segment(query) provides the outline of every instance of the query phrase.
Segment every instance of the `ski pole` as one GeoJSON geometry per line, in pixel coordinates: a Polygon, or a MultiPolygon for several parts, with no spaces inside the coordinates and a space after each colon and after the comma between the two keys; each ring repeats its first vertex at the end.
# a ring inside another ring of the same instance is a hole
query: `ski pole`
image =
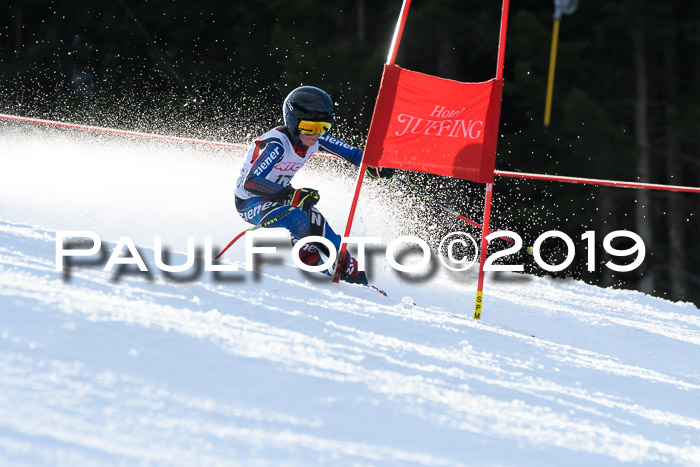
{"type": "Polygon", "coordinates": [[[248,232],[261,228],[267,227],[274,223],[279,221],[291,212],[295,208],[289,207],[291,208],[280,215],[268,221],[264,222],[262,221],[256,225],[250,228],[244,230],[235,237],[229,243],[215,258],[216,260],[220,257],[238,240],[248,232]]]}
{"type": "MultiPolygon", "coordinates": [[[[482,225],[465,217],[453,209],[438,201],[433,197],[418,187],[402,179],[395,175],[394,174],[392,178],[402,183],[412,189],[416,191],[432,201],[445,211],[474,226],[480,228],[484,227],[482,225]]],[[[515,241],[507,237],[502,237],[498,237],[512,244],[515,244],[515,241]]],[[[493,233],[493,230],[489,229],[489,233],[493,233]]]]}

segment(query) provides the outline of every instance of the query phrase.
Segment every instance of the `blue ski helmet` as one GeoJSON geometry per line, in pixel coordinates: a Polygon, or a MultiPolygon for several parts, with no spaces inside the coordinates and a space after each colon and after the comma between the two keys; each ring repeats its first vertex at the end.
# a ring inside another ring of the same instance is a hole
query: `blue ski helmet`
{"type": "Polygon", "coordinates": [[[283,106],[283,113],[285,124],[292,135],[296,138],[299,134],[299,123],[301,120],[314,121],[319,121],[332,123],[334,116],[334,105],[332,100],[328,94],[319,88],[311,86],[301,86],[290,92],[284,101],[283,106]]]}

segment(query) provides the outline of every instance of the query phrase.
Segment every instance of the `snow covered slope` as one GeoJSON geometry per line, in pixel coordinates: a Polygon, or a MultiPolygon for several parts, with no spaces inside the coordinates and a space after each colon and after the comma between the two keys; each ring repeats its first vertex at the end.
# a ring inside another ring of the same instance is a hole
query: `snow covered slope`
{"type": "MultiPolygon", "coordinates": [[[[29,133],[11,128],[3,133],[2,165],[14,172],[0,175],[0,465],[582,465],[617,465],[625,462],[700,466],[700,311],[692,304],[672,303],[635,292],[596,288],[577,282],[513,275],[487,276],[483,320],[473,321],[474,275],[455,276],[441,273],[413,283],[380,268],[373,279],[390,293],[388,299],[362,286],[336,285],[303,274],[282,260],[263,265],[261,273],[201,273],[182,282],[154,270],[151,276],[130,269],[120,276],[101,271],[101,265],[77,264],[67,276],[55,271],[55,230],[92,230],[113,243],[121,235],[134,237],[148,265],[153,265],[153,234],[171,246],[187,236],[212,236],[220,246],[245,226],[231,212],[230,193],[239,158],[204,148],[182,148],[55,132],[29,133]],[[403,303],[406,295],[418,305],[403,303]]],[[[344,205],[342,188],[353,181],[320,178],[322,202],[344,205]]],[[[370,212],[360,218],[359,232],[391,236],[401,225],[379,224],[370,212]]],[[[231,251],[231,261],[242,260],[241,248],[231,251]]],[[[184,262],[183,254],[172,254],[171,263],[184,262]]]]}

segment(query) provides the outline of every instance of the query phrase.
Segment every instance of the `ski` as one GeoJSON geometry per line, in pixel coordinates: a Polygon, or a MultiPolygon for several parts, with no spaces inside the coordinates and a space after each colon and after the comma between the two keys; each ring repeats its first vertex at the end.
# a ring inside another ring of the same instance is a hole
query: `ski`
{"type": "Polygon", "coordinates": [[[388,294],[383,290],[373,285],[367,284],[365,286],[370,288],[374,290],[380,294],[386,297],[388,297],[388,294]]]}
{"type": "MultiPolygon", "coordinates": [[[[358,284],[360,283],[354,284],[343,281],[344,282],[348,284],[355,285],[361,285],[368,288],[373,290],[382,295],[388,298],[388,294],[383,290],[375,286],[368,283],[366,284],[358,284]]],[[[332,272],[329,270],[325,270],[321,272],[326,276],[333,277],[332,272]]]]}

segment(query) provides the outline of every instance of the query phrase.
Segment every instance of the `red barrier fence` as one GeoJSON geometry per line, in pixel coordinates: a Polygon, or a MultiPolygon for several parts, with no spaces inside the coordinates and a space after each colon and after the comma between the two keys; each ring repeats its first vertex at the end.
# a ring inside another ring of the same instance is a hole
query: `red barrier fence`
{"type": "MultiPolygon", "coordinates": [[[[239,149],[245,149],[247,145],[243,144],[164,135],[78,124],[20,116],[0,114],[0,119],[25,123],[46,125],[72,129],[100,132],[125,136],[149,138],[159,140],[224,147],[239,149]]],[[[527,179],[572,183],[622,187],[627,188],[648,189],[696,193],[700,193],[700,188],[683,186],[620,181],[541,174],[495,170],[494,174],[501,177],[527,179]]],[[[334,157],[329,154],[320,153],[316,154],[325,157],[334,157]]]]}
{"type": "Polygon", "coordinates": [[[588,184],[595,185],[622,187],[627,188],[648,189],[668,191],[674,191],[696,193],[700,193],[700,188],[674,185],[653,184],[649,183],[616,181],[601,179],[586,178],[527,173],[495,170],[494,175],[512,178],[528,179],[554,181],[568,183],[588,184]]]}
{"type": "Polygon", "coordinates": [[[0,114],[0,119],[36,124],[48,125],[72,129],[84,130],[128,136],[148,138],[152,139],[215,146],[235,148],[239,149],[246,148],[248,145],[234,143],[210,141],[192,138],[177,137],[164,135],[123,130],[110,128],[76,124],[49,120],[0,114]]]}

